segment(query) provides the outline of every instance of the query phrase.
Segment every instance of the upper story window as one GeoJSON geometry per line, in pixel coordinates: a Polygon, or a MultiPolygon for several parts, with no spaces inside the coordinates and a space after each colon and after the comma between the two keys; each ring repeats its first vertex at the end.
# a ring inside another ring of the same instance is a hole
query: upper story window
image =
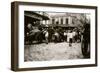
{"type": "Polygon", "coordinates": [[[61,24],[63,24],[63,18],[61,18],[61,24]]]}
{"type": "Polygon", "coordinates": [[[55,24],[55,19],[52,19],[52,24],[55,24]]]}
{"type": "Polygon", "coordinates": [[[68,24],[68,18],[66,18],[66,24],[68,24]]]}

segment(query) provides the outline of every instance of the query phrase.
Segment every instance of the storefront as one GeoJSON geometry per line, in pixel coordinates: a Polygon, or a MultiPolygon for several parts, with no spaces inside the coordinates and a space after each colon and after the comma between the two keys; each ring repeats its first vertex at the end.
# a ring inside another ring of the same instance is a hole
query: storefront
{"type": "Polygon", "coordinates": [[[24,18],[25,26],[29,25],[27,24],[30,23],[34,26],[37,26],[43,24],[43,21],[47,22],[45,21],[49,20],[49,17],[43,12],[42,14],[40,13],[29,11],[25,11],[24,14],[24,18]]]}

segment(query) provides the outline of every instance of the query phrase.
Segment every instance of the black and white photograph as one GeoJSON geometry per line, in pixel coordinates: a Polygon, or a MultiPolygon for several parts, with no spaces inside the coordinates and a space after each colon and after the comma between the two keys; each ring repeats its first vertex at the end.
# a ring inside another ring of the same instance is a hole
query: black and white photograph
{"type": "Polygon", "coordinates": [[[95,6],[74,5],[60,4],[39,3],[23,2],[15,2],[13,3],[12,4],[12,63],[12,69],[17,71],[18,70],[37,70],[48,69],[67,68],[82,67],[97,66],[97,7],[95,6]]]}
{"type": "Polygon", "coordinates": [[[91,22],[90,16],[92,16],[88,13],[76,13],[62,12],[64,13],[56,12],[52,12],[34,11],[24,11],[24,45],[24,60],[25,62],[30,61],[43,61],[60,60],[77,59],[83,59],[90,58],[90,39],[90,25],[91,27],[90,20],[91,22]]]}

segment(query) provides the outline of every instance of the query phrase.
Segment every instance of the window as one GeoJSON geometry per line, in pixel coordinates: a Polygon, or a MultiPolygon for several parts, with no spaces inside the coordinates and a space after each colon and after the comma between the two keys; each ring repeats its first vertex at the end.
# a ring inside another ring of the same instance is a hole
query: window
{"type": "Polygon", "coordinates": [[[72,24],[75,24],[75,19],[72,19],[72,24]]]}
{"type": "Polygon", "coordinates": [[[63,18],[61,18],[61,24],[63,24],[63,18]]]}
{"type": "Polygon", "coordinates": [[[66,24],[68,24],[68,18],[66,18],[66,24]]]}
{"type": "Polygon", "coordinates": [[[56,23],[55,22],[55,19],[52,19],[52,24],[56,23]]]}

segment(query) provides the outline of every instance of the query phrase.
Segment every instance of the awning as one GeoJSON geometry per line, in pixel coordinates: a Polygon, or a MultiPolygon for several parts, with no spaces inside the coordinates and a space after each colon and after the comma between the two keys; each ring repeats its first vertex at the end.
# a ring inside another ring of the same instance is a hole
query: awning
{"type": "Polygon", "coordinates": [[[24,15],[35,19],[42,20],[49,20],[49,17],[44,15],[42,15],[38,13],[31,11],[25,11],[24,15]]]}

